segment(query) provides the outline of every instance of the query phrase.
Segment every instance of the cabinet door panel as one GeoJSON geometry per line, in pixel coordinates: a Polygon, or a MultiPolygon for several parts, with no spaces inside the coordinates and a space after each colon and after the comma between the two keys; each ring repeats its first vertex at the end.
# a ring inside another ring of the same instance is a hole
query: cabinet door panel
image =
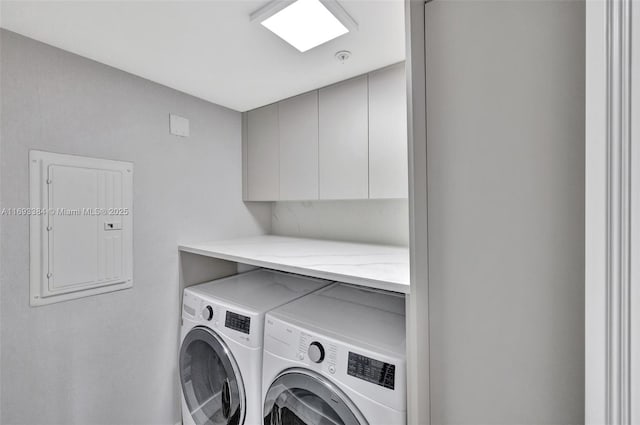
{"type": "Polygon", "coordinates": [[[406,79],[403,63],[374,72],[369,75],[369,197],[374,198],[408,198],[407,126],[406,97],[406,79]]]}
{"type": "Polygon", "coordinates": [[[247,200],[254,201],[271,201],[279,199],[279,143],[278,120],[278,105],[274,104],[251,111],[247,113],[247,189],[247,200]]]}
{"type": "Polygon", "coordinates": [[[280,155],[280,200],[309,200],[318,199],[318,93],[315,91],[283,101],[279,103],[280,155]]]}
{"type": "Polygon", "coordinates": [[[319,90],[319,189],[320,199],[363,199],[368,198],[368,115],[367,76],[363,76],[329,87],[319,90]]]}

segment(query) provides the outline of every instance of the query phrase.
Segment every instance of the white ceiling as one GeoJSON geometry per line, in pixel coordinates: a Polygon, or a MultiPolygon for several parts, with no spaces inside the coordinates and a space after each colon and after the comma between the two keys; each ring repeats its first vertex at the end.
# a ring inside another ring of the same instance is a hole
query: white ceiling
{"type": "Polygon", "coordinates": [[[123,70],[235,110],[244,111],[404,60],[404,0],[342,0],[341,4],[359,24],[359,29],[302,54],[254,21],[249,22],[249,15],[267,2],[251,0],[164,1],[51,1],[1,0],[0,26],[18,33],[123,70]],[[342,64],[333,57],[338,50],[352,51],[351,59],[342,64]]]}

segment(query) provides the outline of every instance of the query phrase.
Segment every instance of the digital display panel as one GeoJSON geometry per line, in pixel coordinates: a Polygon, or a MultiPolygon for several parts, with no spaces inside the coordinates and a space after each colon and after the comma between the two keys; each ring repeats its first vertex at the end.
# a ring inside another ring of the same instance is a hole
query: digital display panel
{"type": "Polygon", "coordinates": [[[352,376],[393,390],[395,385],[395,365],[387,363],[358,354],[357,353],[349,352],[348,361],[348,368],[347,373],[352,376]]]}
{"type": "Polygon", "coordinates": [[[244,316],[227,310],[225,320],[225,327],[247,334],[251,333],[250,332],[250,317],[244,316]]]}

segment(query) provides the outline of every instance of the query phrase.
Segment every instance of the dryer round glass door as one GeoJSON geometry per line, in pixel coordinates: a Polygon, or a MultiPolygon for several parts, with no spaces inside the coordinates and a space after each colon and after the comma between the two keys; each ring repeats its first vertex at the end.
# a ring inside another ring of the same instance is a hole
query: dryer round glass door
{"type": "Polygon", "coordinates": [[[294,368],[284,371],[275,379],[265,397],[264,414],[264,425],[369,425],[361,413],[342,391],[327,379],[316,373],[305,369],[294,368]]]}
{"type": "Polygon", "coordinates": [[[180,352],[179,367],[183,396],[191,416],[197,425],[235,425],[243,423],[245,412],[245,394],[242,379],[236,362],[225,343],[211,329],[200,327],[196,327],[187,334],[183,341],[180,352]]]}

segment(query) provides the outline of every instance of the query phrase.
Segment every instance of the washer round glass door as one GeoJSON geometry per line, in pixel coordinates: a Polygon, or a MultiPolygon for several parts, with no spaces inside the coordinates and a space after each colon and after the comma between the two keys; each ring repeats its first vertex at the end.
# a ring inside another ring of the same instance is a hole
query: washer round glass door
{"type": "Polygon", "coordinates": [[[195,327],[186,335],[181,346],[179,363],[181,383],[184,398],[190,414],[197,425],[238,425],[243,423],[245,412],[245,396],[243,382],[236,362],[225,343],[210,329],[202,327],[195,327]]]}
{"type": "Polygon", "coordinates": [[[264,414],[264,425],[369,425],[362,414],[343,392],[327,379],[316,373],[305,369],[293,368],[283,372],[275,379],[265,397],[264,414]]]}

